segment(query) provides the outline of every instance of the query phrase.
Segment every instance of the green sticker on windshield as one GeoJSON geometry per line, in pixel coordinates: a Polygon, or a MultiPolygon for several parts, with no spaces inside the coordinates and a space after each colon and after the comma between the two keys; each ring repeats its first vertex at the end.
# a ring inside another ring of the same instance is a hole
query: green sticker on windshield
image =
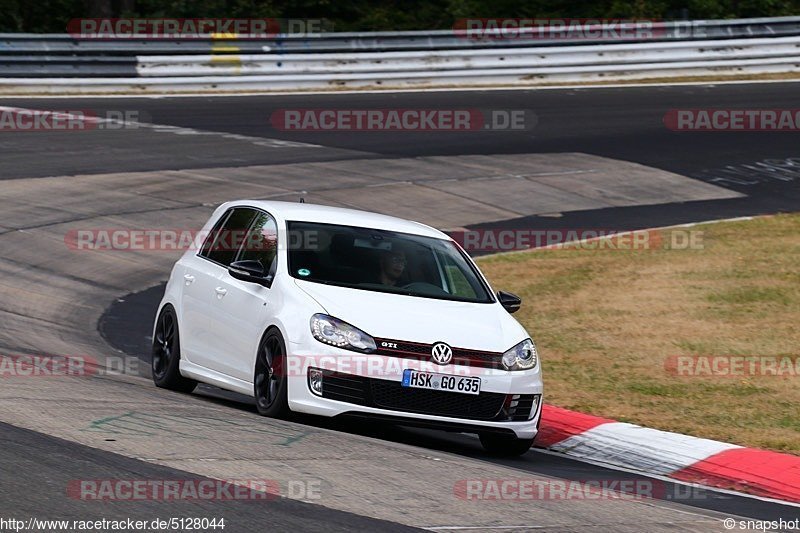
{"type": "Polygon", "coordinates": [[[297,270],[297,274],[304,277],[308,276],[311,274],[310,270],[304,268],[297,270]]]}

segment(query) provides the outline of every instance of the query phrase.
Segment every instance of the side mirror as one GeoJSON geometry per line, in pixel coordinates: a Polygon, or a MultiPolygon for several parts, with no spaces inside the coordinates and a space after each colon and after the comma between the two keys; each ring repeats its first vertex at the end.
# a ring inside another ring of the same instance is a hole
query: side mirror
{"type": "Polygon", "coordinates": [[[521,305],[521,298],[511,293],[500,291],[496,294],[500,303],[506,310],[508,312],[512,314],[519,310],[521,305]]]}
{"type": "Polygon", "coordinates": [[[244,260],[231,263],[228,269],[229,274],[234,278],[242,281],[256,283],[267,287],[271,286],[273,276],[267,274],[267,271],[260,261],[252,260],[244,260]]]}

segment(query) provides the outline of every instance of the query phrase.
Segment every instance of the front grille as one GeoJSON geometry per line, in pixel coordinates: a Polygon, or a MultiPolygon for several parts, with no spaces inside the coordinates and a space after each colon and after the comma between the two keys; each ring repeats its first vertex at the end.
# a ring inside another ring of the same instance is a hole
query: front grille
{"type": "MultiPolygon", "coordinates": [[[[375,341],[378,347],[375,354],[411,359],[428,361],[431,357],[432,344],[425,344],[387,339],[376,338],[375,341]]],[[[456,347],[452,347],[453,353],[452,364],[499,369],[503,368],[501,362],[503,353],[490,352],[456,347]]]]}
{"type": "Polygon", "coordinates": [[[488,393],[484,392],[476,395],[472,395],[433,390],[402,387],[400,382],[381,380],[371,380],[371,387],[374,403],[378,407],[394,410],[477,420],[493,420],[501,411],[505,398],[505,394],[488,393]]]}
{"type": "Polygon", "coordinates": [[[359,405],[389,410],[475,420],[496,421],[525,421],[529,419],[534,395],[509,395],[498,393],[481,392],[477,395],[472,395],[433,390],[402,387],[399,381],[389,381],[327,371],[323,371],[323,398],[359,405]],[[512,406],[515,400],[517,404],[512,406]]]}

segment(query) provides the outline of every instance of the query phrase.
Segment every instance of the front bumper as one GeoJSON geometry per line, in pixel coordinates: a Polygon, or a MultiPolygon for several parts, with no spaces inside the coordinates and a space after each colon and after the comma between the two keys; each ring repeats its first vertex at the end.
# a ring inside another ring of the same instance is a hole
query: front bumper
{"type": "Polygon", "coordinates": [[[535,437],[541,412],[542,383],[540,367],[527,371],[509,371],[449,364],[442,366],[430,362],[372,354],[361,354],[325,346],[313,346],[314,354],[297,344],[289,343],[288,390],[289,407],[294,411],[331,417],[341,415],[374,417],[402,424],[469,432],[499,432],[526,439],[535,437]],[[429,372],[459,376],[469,375],[481,377],[481,393],[477,395],[401,387],[402,373],[407,368],[429,372]],[[311,392],[307,377],[309,368],[323,369],[323,396],[311,392]]]}

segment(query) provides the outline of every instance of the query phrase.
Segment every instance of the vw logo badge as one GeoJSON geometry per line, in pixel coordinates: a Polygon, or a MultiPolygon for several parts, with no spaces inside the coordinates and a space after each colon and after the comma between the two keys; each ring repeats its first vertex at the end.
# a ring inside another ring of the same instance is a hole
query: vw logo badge
{"type": "Polygon", "coordinates": [[[444,343],[435,343],[431,349],[432,361],[440,365],[445,365],[450,363],[452,359],[452,351],[451,347],[444,343]]]}

